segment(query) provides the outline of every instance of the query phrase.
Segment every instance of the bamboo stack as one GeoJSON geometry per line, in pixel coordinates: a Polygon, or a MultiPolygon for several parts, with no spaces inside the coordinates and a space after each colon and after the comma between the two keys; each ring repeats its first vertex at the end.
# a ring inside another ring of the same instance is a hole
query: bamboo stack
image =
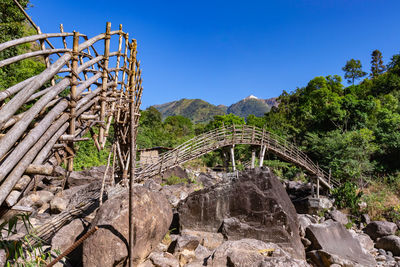
{"type": "MultiPolygon", "coordinates": [[[[90,132],[96,146],[99,150],[104,149],[112,122],[117,130],[114,137],[115,156],[119,164],[115,167],[127,177],[130,164],[131,143],[137,140],[132,134],[136,134],[141,100],[142,88],[140,65],[136,57],[137,51],[136,40],[129,40],[128,34],[122,31],[122,25],[115,31],[111,31],[111,23],[106,23],[106,32],[91,38],[77,32],[64,32],[63,26],[60,27],[60,33],[38,34],[0,44],[0,51],[25,43],[39,42],[41,50],[30,52],[0,61],[0,68],[28,58],[43,58],[47,68],[41,73],[18,83],[0,92],[0,205],[13,206],[27,189],[32,188],[32,169],[37,173],[49,175],[51,169],[50,161],[59,165],[64,163],[68,171],[73,171],[76,143],[85,140],[84,135],[90,132]],[[61,48],[45,47],[50,44],[49,39],[60,39],[61,48]],[[129,121],[131,110],[133,110],[133,125],[129,121]],[[111,48],[114,43],[117,48],[113,52],[111,48]]],[[[136,156],[136,150],[131,153],[136,156]]]]}

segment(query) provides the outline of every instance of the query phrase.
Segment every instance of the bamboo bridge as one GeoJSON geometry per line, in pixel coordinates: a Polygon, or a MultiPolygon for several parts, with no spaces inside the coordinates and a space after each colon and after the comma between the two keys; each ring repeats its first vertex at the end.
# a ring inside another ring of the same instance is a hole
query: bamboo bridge
{"type": "MultiPolygon", "coordinates": [[[[137,171],[137,180],[144,180],[148,178],[162,173],[167,170],[220,148],[230,146],[231,148],[231,156],[233,167],[234,163],[233,145],[243,144],[260,146],[260,166],[262,166],[265,152],[267,151],[274,154],[280,158],[293,164],[303,169],[316,180],[318,190],[320,184],[329,189],[339,185],[339,182],[333,179],[330,174],[325,171],[316,164],[304,153],[291,143],[279,136],[254,126],[242,125],[234,125],[227,127],[221,127],[195,137],[178,146],[174,149],[162,154],[157,162],[144,166],[143,169],[137,171]]],[[[254,168],[254,154],[253,152],[252,163],[254,168]]]]}

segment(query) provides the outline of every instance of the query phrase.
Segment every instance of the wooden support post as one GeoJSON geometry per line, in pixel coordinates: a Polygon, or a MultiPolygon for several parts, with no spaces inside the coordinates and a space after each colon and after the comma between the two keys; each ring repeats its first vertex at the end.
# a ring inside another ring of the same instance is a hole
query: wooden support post
{"type": "MultiPolygon", "coordinates": [[[[72,62],[71,71],[71,86],[70,97],[71,95],[70,104],[70,117],[69,134],[75,137],[76,123],[76,114],[77,92],[77,80],[78,60],[78,56],[79,50],[78,52],[79,42],[79,33],[74,31],[73,40],[72,62]]],[[[67,167],[68,171],[73,171],[73,156],[68,159],[67,167]]],[[[70,149],[74,152],[74,142],[69,142],[70,149]]]]}
{"type": "Polygon", "coordinates": [[[252,152],[251,165],[251,169],[254,169],[255,167],[255,153],[256,155],[255,150],[253,147],[252,152]]]}
{"type": "MultiPolygon", "coordinates": [[[[111,23],[107,21],[106,26],[106,31],[104,39],[105,40],[104,57],[104,62],[102,76],[102,82],[101,101],[100,120],[104,122],[105,121],[106,107],[107,101],[106,103],[107,93],[108,71],[109,56],[110,46],[110,41],[111,23]]],[[[102,144],[104,140],[105,132],[105,126],[104,124],[100,126],[99,135],[99,144],[102,144]]]]}
{"type": "Polygon", "coordinates": [[[259,158],[260,162],[259,163],[259,167],[263,167],[264,157],[266,149],[266,146],[264,145],[262,145],[260,149],[260,153],[259,158]]]}
{"type": "Polygon", "coordinates": [[[317,186],[316,190],[317,194],[317,198],[321,197],[320,196],[320,177],[317,176],[317,184],[316,182],[317,186]]]}
{"type": "Polygon", "coordinates": [[[232,167],[233,171],[236,171],[235,159],[234,152],[234,146],[236,145],[232,145],[230,148],[230,152],[231,156],[232,167]]]}

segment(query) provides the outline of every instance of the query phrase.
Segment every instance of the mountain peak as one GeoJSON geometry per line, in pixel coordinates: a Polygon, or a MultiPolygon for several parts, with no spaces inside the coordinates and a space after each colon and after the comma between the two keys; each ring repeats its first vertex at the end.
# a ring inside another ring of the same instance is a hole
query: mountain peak
{"type": "Polygon", "coordinates": [[[259,98],[253,95],[251,95],[247,97],[243,100],[253,99],[257,99],[259,98]]]}

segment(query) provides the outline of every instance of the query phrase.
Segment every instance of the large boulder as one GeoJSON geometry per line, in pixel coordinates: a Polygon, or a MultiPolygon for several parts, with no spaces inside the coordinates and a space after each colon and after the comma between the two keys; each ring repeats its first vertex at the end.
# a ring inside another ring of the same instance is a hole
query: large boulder
{"type": "Polygon", "coordinates": [[[394,235],[390,235],[378,239],[375,246],[379,249],[383,249],[387,251],[391,251],[392,252],[394,256],[400,256],[400,237],[394,235]]]}
{"type": "Polygon", "coordinates": [[[265,267],[269,266],[294,267],[303,267],[309,266],[306,261],[292,258],[290,255],[277,245],[273,243],[268,243],[254,239],[241,239],[243,240],[232,241],[228,241],[219,246],[207,261],[207,266],[231,266],[235,267],[246,266],[261,266],[265,267]]]}
{"type": "MultiPolygon", "coordinates": [[[[84,222],[80,219],[76,219],[71,222],[63,227],[56,233],[52,239],[51,244],[52,250],[56,249],[62,252],[66,251],[69,247],[73,245],[86,231],[84,222]]],[[[74,266],[82,266],[82,243],[70,253],[67,258],[70,263],[74,266]]]]}
{"type": "Polygon", "coordinates": [[[178,208],[178,212],[180,216],[180,224],[183,229],[190,229],[200,231],[214,232],[221,231],[227,240],[237,240],[245,238],[252,238],[284,246],[293,256],[299,259],[304,259],[304,248],[300,239],[296,211],[287,194],[283,186],[273,173],[266,169],[257,168],[240,173],[238,178],[226,183],[221,183],[192,193],[185,201],[181,202],[178,208]]]}
{"type": "Polygon", "coordinates": [[[364,228],[364,232],[370,236],[374,241],[378,238],[390,235],[394,235],[396,230],[397,230],[397,226],[395,223],[384,221],[372,221],[364,228]]]}
{"type": "Polygon", "coordinates": [[[310,250],[316,250],[326,266],[330,266],[332,264],[341,264],[341,262],[351,263],[356,266],[375,266],[376,264],[374,258],[369,254],[365,253],[360,244],[341,223],[329,220],[321,224],[317,224],[309,225],[306,230],[306,238],[311,241],[310,250]]]}
{"type": "MultiPolygon", "coordinates": [[[[100,207],[91,225],[96,225],[100,228],[90,237],[83,243],[83,264],[88,267],[95,266],[123,266],[128,256],[129,197],[127,192],[108,200],[100,207]]],[[[134,252],[133,257],[136,265],[142,262],[159,243],[163,238],[167,232],[172,220],[172,211],[165,197],[161,194],[153,192],[141,186],[136,186],[133,188],[134,196],[133,200],[134,210],[133,217],[135,235],[134,252]]]]}

